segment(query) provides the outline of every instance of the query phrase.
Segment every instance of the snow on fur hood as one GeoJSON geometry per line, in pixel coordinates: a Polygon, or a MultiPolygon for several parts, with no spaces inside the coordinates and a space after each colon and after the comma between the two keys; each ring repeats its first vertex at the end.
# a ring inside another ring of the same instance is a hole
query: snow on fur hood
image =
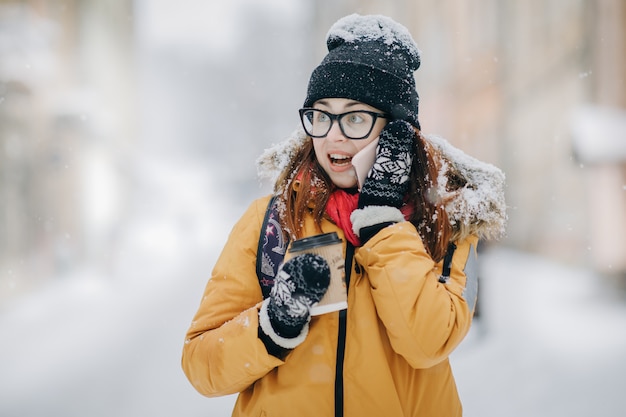
{"type": "MultiPolygon", "coordinates": [[[[501,170],[493,165],[478,160],[466,154],[441,137],[430,135],[424,136],[440,154],[442,165],[438,180],[438,194],[446,203],[446,210],[452,223],[459,232],[460,237],[470,234],[475,234],[482,238],[489,239],[496,239],[504,235],[507,217],[505,200],[504,196],[505,176],[501,170]],[[446,190],[449,172],[463,179],[466,183],[461,189],[450,192],[446,190]]],[[[295,155],[308,137],[301,128],[296,130],[285,140],[265,150],[257,160],[258,177],[271,180],[274,184],[279,175],[295,155]]]]}

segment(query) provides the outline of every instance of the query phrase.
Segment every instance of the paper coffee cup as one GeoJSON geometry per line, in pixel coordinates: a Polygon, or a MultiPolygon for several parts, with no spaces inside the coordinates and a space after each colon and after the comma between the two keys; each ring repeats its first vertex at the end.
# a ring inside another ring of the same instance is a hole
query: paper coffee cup
{"type": "Polygon", "coordinates": [[[347,292],[345,280],[344,260],[342,240],[338,237],[337,233],[334,232],[308,237],[294,241],[288,251],[286,259],[305,253],[310,253],[322,256],[327,262],[330,268],[331,274],[329,287],[323,298],[311,308],[311,315],[319,315],[347,308],[347,292]]]}

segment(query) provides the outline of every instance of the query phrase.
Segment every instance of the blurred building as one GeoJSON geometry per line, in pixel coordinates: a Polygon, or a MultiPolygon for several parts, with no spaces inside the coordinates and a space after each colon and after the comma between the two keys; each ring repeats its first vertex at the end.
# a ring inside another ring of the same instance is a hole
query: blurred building
{"type": "MultiPolygon", "coordinates": [[[[469,2],[461,0],[380,0],[336,2],[326,0],[315,2],[317,61],[325,54],[323,39],[331,24],[346,13],[387,14],[408,27],[422,51],[422,65],[416,74],[420,102],[420,119],[425,133],[438,134],[472,155],[501,167],[507,174],[508,234],[503,243],[520,249],[539,253],[567,262],[592,264],[602,272],[626,274],[626,159],[598,161],[591,165],[578,158],[573,141],[576,115],[589,105],[624,111],[626,107],[626,3],[621,0],[480,0],[469,2]]],[[[611,143],[616,149],[608,153],[625,155],[626,133],[611,143]]],[[[589,139],[594,147],[605,128],[594,123],[589,139]]]]}
{"type": "Polygon", "coordinates": [[[123,182],[120,175],[124,161],[132,151],[134,139],[134,95],[130,87],[133,77],[132,3],[125,1],[22,1],[0,0],[0,298],[26,290],[43,277],[57,276],[71,272],[72,266],[85,259],[105,262],[107,246],[122,204],[123,182]]]}
{"type": "MultiPolygon", "coordinates": [[[[171,46],[155,47],[144,59],[151,71],[137,75],[138,35],[140,1],[124,0],[0,0],[0,298],[22,291],[43,278],[69,273],[78,262],[106,265],[129,204],[130,178],[138,135],[148,135],[151,142],[168,141],[169,148],[183,145],[197,154],[212,154],[212,165],[231,170],[231,188],[247,199],[251,188],[242,178],[254,175],[254,160],[262,148],[286,136],[297,122],[294,109],[301,103],[309,73],[325,54],[324,38],[332,22],[352,12],[386,14],[409,27],[423,53],[422,66],[415,75],[421,99],[420,116],[425,133],[440,135],[472,155],[501,167],[507,175],[508,233],[502,244],[569,262],[593,266],[604,273],[626,274],[626,177],[624,115],[626,108],[626,3],[621,0],[355,0],[300,0],[305,22],[281,15],[275,8],[248,7],[230,35],[233,52],[218,56],[202,42],[219,41],[220,33],[200,40],[201,51],[171,46]],[[234,129],[228,118],[236,112],[254,121],[234,129]],[[234,146],[240,148],[236,161],[221,157],[234,146]],[[137,104],[155,109],[138,111],[137,104]],[[593,152],[603,142],[604,153],[593,152]],[[139,81],[147,91],[138,92],[139,81]]],[[[186,25],[166,16],[172,27],[185,30],[186,25]]],[[[206,6],[206,17],[214,16],[214,6],[206,6]]]]}

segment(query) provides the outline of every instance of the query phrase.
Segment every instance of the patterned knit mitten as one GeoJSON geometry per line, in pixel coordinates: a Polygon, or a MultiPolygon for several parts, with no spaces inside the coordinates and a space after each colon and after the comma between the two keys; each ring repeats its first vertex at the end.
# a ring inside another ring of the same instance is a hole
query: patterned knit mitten
{"type": "Polygon", "coordinates": [[[292,257],[280,267],[270,294],[269,298],[265,300],[259,313],[261,330],[277,345],[283,348],[292,349],[303,341],[307,334],[311,307],[323,297],[330,283],[330,267],[324,258],[318,255],[308,253],[292,257]]]}
{"type": "Polygon", "coordinates": [[[396,120],[389,123],[381,132],[375,162],[365,181],[359,198],[358,207],[363,208],[367,206],[387,206],[401,208],[404,196],[408,189],[412,158],[412,149],[415,132],[413,128],[407,121],[396,120]]]}
{"type": "Polygon", "coordinates": [[[405,221],[400,209],[403,204],[404,197],[408,189],[412,158],[412,151],[413,143],[416,133],[412,126],[407,121],[397,120],[389,123],[381,132],[375,162],[366,179],[360,193],[358,204],[358,209],[352,212],[351,219],[354,233],[358,236],[363,244],[382,229],[394,223],[405,221]]]}

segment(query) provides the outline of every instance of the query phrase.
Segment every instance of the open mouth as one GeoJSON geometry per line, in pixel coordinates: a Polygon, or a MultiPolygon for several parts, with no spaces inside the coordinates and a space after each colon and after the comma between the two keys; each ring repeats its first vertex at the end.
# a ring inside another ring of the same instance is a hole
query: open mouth
{"type": "Polygon", "coordinates": [[[338,166],[346,166],[351,164],[352,157],[348,155],[336,154],[329,154],[329,157],[331,164],[338,166]]]}

